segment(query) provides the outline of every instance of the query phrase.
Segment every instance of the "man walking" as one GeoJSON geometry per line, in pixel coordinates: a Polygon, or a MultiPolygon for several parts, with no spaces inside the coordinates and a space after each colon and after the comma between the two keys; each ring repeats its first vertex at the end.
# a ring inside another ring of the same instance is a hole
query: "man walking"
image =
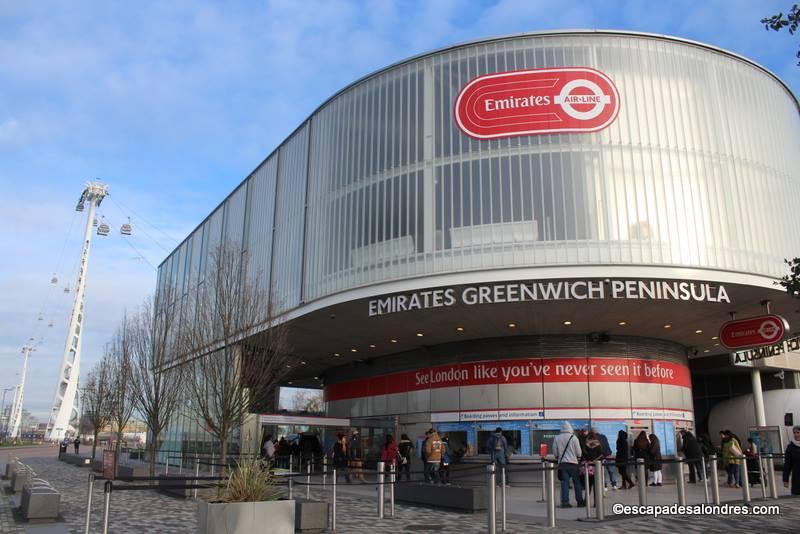
{"type": "Polygon", "coordinates": [[[508,474],[504,469],[507,463],[508,453],[508,446],[507,439],[503,436],[501,427],[497,427],[494,432],[487,441],[486,447],[490,455],[490,463],[495,464],[496,468],[496,480],[498,485],[502,485],[504,475],[506,487],[509,485],[508,474]]]}
{"type": "Polygon", "coordinates": [[[428,432],[428,437],[425,441],[424,447],[426,464],[425,465],[425,480],[434,484],[439,482],[439,469],[441,464],[443,452],[443,443],[437,431],[432,427],[428,432]]]}
{"type": "Polygon", "coordinates": [[[561,427],[561,432],[553,440],[553,453],[558,463],[558,478],[561,482],[561,508],[570,508],[569,495],[569,485],[572,480],[577,506],[582,507],[586,505],[583,496],[582,482],[579,471],[579,460],[581,456],[581,449],[578,439],[575,435],[572,426],[566,420],[561,427]]]}
{"type": "Polygon", "coordinates": [[[363,483],[366,483],[363,471],[363,461],[364,457],[363,450],[363,445],[358,431],[354,430],[352,435],[348,450],[351,468],[351,475],[354,480],[356,479],[363,483]]]}

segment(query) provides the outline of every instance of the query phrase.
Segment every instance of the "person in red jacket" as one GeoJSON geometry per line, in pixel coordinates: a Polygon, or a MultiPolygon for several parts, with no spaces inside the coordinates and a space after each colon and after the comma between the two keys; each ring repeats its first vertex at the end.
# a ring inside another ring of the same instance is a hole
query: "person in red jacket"
{"type": "Polygon", "coordinates": [[[398,446],[395,442],[392,435],[386,435],[385,443],[381,449],[381,461],[384,462],[384,468],[387,473],[390,472],[391,466],[397,467],[397,462],[399,454],[399,450],[398,446]]]}

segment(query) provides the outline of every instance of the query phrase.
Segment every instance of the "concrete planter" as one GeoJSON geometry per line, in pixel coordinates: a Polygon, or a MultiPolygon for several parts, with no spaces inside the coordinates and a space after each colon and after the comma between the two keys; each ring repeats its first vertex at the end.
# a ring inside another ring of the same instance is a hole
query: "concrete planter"
{"type": "Polygon", "coordinates": [[[248,534],[256,532],[262,532],[268,524],[270,534],[295,534],[295,500],[289,500],[272,501],[225,503],[211,503],[202,501],[198,502],[197,517],[197,533],[202,534],[248,534]]]}

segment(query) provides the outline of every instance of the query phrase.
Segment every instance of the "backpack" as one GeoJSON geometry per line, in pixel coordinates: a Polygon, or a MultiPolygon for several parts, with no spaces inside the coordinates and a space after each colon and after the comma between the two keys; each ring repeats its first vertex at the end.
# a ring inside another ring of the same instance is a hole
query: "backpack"
{"type": "Polygon", "coordinates": [[[501,451],[503,450],[502,441],[502,436],[495,436],[494,439],[494,447],[493,447],[495,451],[501,451]]]}

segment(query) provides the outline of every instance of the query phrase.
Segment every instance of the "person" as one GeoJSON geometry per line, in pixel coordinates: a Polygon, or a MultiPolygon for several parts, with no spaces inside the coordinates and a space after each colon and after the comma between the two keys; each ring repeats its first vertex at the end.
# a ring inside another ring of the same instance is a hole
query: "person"
{"type": "Polygon", "coordinates": [[[487,439],[486,448],[490,455],[490,463],[496,465],[496,480],[498,485],[503,485],[503,476],[505,476],[505,485],[509,486],[509,479],[506,467],[509,449],[507,439],[502,433],[502,427],[497,427],[494,433],[487,439]]]}
{"type": "Polygon", "coordinates": [[[425,482],[431,482],[430,473],[426,454],[425,445],[430,434],[430,430],[425,432],[423,442],[420,448],[420,456],[423,463],[423,473],[425,482]]]}
{"type": "Polygon", "coordinates": [[[344,433],[337,433],[337,440],[334,445],[333,450],[333,464],[336,474],[337,480],[340,473],[343,474],[347,483],[351,483],[350,473],[349,475],[348,470],[347,440],[344,433]]]}
{"type": "Polygon", "coordinates": [[[386,434],[385,442],[381,449],[380,459],[384,464],[384,469],[386,473],[392,473],[392,467],[397,468],[397,462],[399,454],[399,449],[391,434],[386,434]]]}
{"type": "Polygon", "coordinates": [[[366,483],[363,471],[363,462],[364,456],[363,445],[358,430],[354,430],[348,447],[348,453],[350,461],[351,471],[351,475],[354,480],[356,479],[363,483],[366,483]]]}
{"type": "Polygon", "coordinates": [[[80,440],[81,439],[77,436],[76,436],[73,442],[74,446],[74,452],[77,456],[79,454],[80,440]]]}
{"type": "Polygon", "coordinates": [[[445,436],[442,438],[443,448],[442,460],[439,469],[439,476],[440,482],[444,485],[450,485],[450,468],[449,468],[452,458],[450,451],[449,438],[445,436]]]}
{"type": "Polygon", "coordinates": [[[723,463],[726,467],[726,471],[728,475],[728,487],[741,488],[741,474],[740,469],[742,453],[741,446],[739,442],[729,430],[725,430],[720,433],[722,444],[722,451],[723,463]]]}
{"type": "Polygon", "coordinates": [[[275,453],[276,451],[274,442],[272,440],[272,434],[267,434],[264,444],[262,448],[262,454],[264,459],[268,462],[272,463],[275,458],[275,453]]]}
{"type": "MultiPolygon", "coordinates": [[[[615,457],[610,447],[609,441],[607,437],[595,428],[593,430],[601,444],[603,456],[607,461],[615,457]]],[[[607,488],[609,480],[613,491],[617,489],[617,483],[614,471],[614,466],[609,462],[605,462],[605,469],[608,476],[604,481],[604,488],[607,488]]]]}
{"type": "MultiPolygon", "coordinates": [[[[585,449],[583,458],[584,462],[581,467],[581,474],[588,473],[589,484],[587,490],[587,500],[593,491],[595,479],[595,468],[594,461],[603,459],[602,446],[594,431],[588,431],[585,443],[585,449]]],[[[596,504],[596,496],[595,501],[596,504]]]]}
{"type": "Polygon", "coordinates": [[[700,445],[702,456],[705,460],[706,470],[705,475],[707,479],[710,475],[711,466],[709,460],[711,455],[716,453],[716,450],[711,441],[711,439],[708,433],[704,432],[704,433],[699,435],[698,441],[700,445]]]}
{"type": "MultiPolygon", "coordinates": [[[[649,453],[650,447],[650,443],[648,439],[647,434],[643,429],[637,436],[633,444],[633,454],[636,461],[640,458],[642,458],[647,466],[650,461],[649,453]]],[[[637,480],[638,484],[647,484],[647,480],[637,480]]],[[[638,479],[638,468],[635,472],[638,479]]]]}
{"type": "Polygon", "coordinates": [[[649,485],[654,486],[662,486],[663,479],[661,459],[662,460],[659,438],[654,434],[650,434],[649,457],[651,462],[649,470],[652,472],[653,482],[649,485]]]}
{"type": "Polygon", "coordinates": [[[691,431],[685,429],[681,431],[682,441],[682,450],[687,461],[689,472],[689,483],[693,484],[704,479],[701,467],[702,449],[700,444],[691,431]]]}
{"type": "Polygon", "coordinates": [[[581,455],[581,450],[578,438],[575,435],[572,426],[566,420],[561,426],[560,432],[554,439],[552,448],[554,456],[557,460],[558,478],[561,482],[561,508],[571,508],[569,500],[569,491],[570,481],[572,481],[577,507],[585,506],[581,477],[579,473],[579,459],[581,455]]]}
{"type": "Polygon", "coordinates": [[[616,445],[616,458],[615,456],[616,467],[622,480],[622,490],[633,488],[635,485],[627,473],[628,464],[630,456],[627,431],[619,430],[616,445]]]}
{"type": "Polygon", "coordinates": [[[404,471],[406,473],[406,477],[410,482],[410,473],[411,459],[414,448],[413,444],[408,435],[404,433],[401,435],[401,439],[398,446],[400,457],[398,480],[400,480],[404,471]]]}
{"type": "Polygon", "coordinates": [[[758,451],[757,446],[754,441],[751,437],[747,437],[748,446],[747,444],[747,450],[745,451],[745,455],[749,457],[755,457],[758,453],[758,451]]]}
{"type": "Polygon", "coordinates": [[[276,454],[276,459],[280,458],[282,467],[288,467],[289,446],[285,438],[285,436],[281,436],[276,447],[275,456],[276,454]]]}
{"type": "Polygon", "coordinates": [[[789,488],[791,483],[791,488],[790,490],[792,495],[800,495],[800,425],[792,427],[792,435],[785,451],[783,473],[782,477],[785,488],[789,488]]]}
{"type": "Polygon", "coordinates": [[[434,484],[438,482],[438,475],[443,453],[443,443],[439,434],[433,427],[428,432],[428,437],[425,441],[424,446],[426,462],[426,481],[434,484]]]}

